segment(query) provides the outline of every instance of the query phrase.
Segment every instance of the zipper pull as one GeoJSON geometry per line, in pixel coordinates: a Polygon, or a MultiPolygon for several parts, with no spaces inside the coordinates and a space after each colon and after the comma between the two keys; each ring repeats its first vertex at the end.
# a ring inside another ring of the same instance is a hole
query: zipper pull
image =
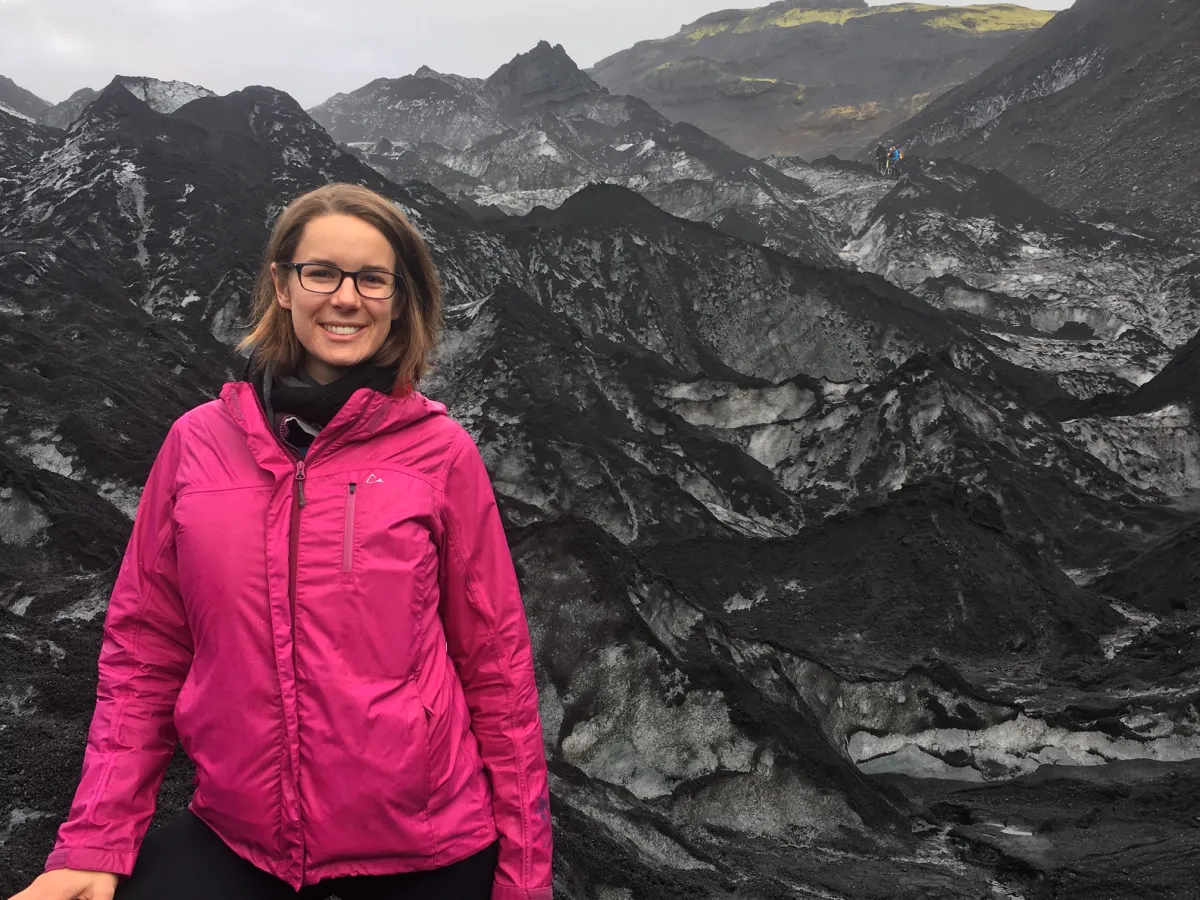
{"type": "Polygon", "coordinates": [[[297,463],[295,475],[298,494],[298,505],[302,510],[305,506],[306,502],[304,492],[305,468],[305,462],[302,460],[297,463]]]}

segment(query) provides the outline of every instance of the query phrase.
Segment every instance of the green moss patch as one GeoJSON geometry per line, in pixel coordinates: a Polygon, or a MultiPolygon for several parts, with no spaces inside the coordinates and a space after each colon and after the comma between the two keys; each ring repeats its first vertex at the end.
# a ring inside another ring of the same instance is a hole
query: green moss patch
{"type": "Polygon", "coordinates": [[[958,7],[948,7],[923,3],[897,3],[861,9],[792,9],[779,12],[766,7],[752,10],[737,23],[724,22],[697,26],[685,36],[693,42],[721,33],[745,33],[774,28],[788,28],[814,24],[842,26],[855,19],[910,14],[932,14],[923,23],[926,27],[978,33],[1011,30],[1033,30],[1041,27],[1055,15],[1053,11],[1035,10],[1012,4],[986,4],[958,7]]]}
{"type": "Polygon", "coordinates": [[[977,33],[1016,30],[1032,30],[1040,28],[1053,18],[1056,13],[1048,10],[1036,10],[1008,4],[982,5],[949,9],[943,14],[927,20],[924,24],[931,28],[967,31],[977,33]]]}
{"type": "Polygon", "coordinates": [[[728,31],[731,26],[727,23],[719,23],[721,24],[705,25],[697,27],[686,35],[687,39],[694,42],[728,31]]]}

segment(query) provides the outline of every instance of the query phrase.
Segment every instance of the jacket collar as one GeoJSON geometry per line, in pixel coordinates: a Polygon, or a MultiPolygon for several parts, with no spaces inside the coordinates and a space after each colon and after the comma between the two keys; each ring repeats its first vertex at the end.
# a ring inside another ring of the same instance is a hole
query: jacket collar
{"type": "MultiPolygon", "coordinates": [[[[429,399],[417,391],[388,395],[364,387],[354,392],[341,409],[315,439],[308,452],[309,460],[335,446],[366,441],[378,436],[395,432],[431,416],[447,414],[446,405],[429,399]]],[[[273,433],[253,385],[244,381],[224,384],[220,397],[228,413],[247,435],[251,451],[263,467],[275,472],[282,466],[291,471],[295,462],[273,433]]]]}

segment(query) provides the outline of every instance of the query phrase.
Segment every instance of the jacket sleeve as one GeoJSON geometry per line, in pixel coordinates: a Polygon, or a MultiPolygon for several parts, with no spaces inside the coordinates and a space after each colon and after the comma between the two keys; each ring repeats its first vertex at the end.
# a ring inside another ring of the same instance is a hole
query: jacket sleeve
{"type": "Polygon", "coordinates": [[[107,609],[98,667],[97,700],[89,731],[80,781],[67,819],[59,829],[57,842],[46,863],[45,869],[74,868],[129,875],[155,808],[158,791],[177,742],[173,718],[175,701],[192,661],[192,641],[178,590],[172,510],[180,441],[176,424],[159,452],[140,500],[132,532],[107,609]]]}
{"type": "Polygon", "coordinates": [[[444,532],[440,566],[441,614],[450,652],[463,685],[481,755],[492,785],[494,812],[501,847],[491,900],[550,900],[552,893],[552,842],[547,770],[529,632],[510,552],[487,471],[470,435],[463,431],[447,470],[443,515],[444,532]]]}

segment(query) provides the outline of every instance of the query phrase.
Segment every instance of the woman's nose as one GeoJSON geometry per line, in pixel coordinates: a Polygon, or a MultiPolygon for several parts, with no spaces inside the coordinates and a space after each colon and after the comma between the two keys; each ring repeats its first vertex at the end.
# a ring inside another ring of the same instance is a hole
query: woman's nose
{"type": "Polygon", "coordinates": [[[341,284],[338,289],[332,296],[331,301],[335,306],[344,307],[353,307],[359,305],[360,299],[357,290],[354,277],[344,277],[341,284]]]}

